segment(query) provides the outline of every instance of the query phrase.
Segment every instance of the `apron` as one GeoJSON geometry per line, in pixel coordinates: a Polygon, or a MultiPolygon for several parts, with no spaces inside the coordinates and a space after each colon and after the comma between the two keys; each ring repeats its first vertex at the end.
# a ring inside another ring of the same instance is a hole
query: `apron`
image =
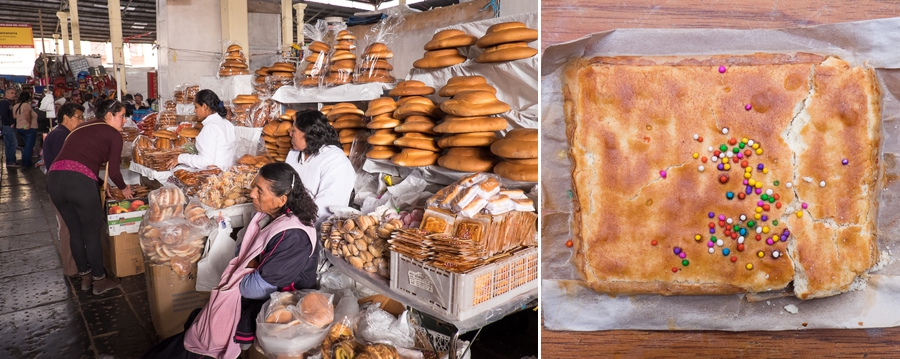
{"type": "Polygon", "coordinates": [[[241,304],[240,283],[243,277],[257,269],[246,267],[252,259],[256,258],[264,249],[268,239],[276,234],[289,229],[304,229],[315,248],[315,230],[301,223],[296,216],[281,215],[260,231],[259,223],[267,214],[257,213],[248,226],[238,256],[230,261],[223,274],[218,286],[211,291],[209,303],[204,307],[194,322],[185,334],[184,343],[185,349],[194,353],[219,358],[237,358],[241,352],[239,344],[234,342],[233,337],[241,316],[241,304]]]}

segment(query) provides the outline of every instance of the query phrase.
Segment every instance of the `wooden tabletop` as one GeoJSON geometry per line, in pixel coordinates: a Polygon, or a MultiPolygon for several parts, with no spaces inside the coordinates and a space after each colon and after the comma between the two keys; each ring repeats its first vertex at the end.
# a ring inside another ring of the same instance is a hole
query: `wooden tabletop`
{"type": "MultiPolygon", "coordinates": [[[[881,18],[900,17],[900,2],[867,0],[851,1],[801,0],[683,0],[679,1],[541,0],[541,48],[576,39],[591,33],[619,28],[730,28],[741,29],[793,27],[881,18]]],[[[758,332],[674,331],[639,331],[561,332],[542,330],[541,358],[652,358],[677,357],[758,358],[791,358],[864,357],[873,358],[900,357],[900,327],[883,329],[817,330],[758,332]]]]}

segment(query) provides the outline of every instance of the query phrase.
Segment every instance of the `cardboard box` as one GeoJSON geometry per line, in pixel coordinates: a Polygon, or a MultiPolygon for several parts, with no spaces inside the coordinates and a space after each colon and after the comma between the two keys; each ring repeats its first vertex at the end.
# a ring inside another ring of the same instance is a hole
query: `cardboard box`
{"type": "Polygon", "coordinates": [[[106,200],[106,210],[108,222],[108,231],[111,236],[116,236],[123,233],[137,233],[139,229],[142,217],[146,211],[148,202],[147,198],[135,198],[118,201],[116,200],[106,200]]]}
{"type": "Polygon", "coordinates": [[[385,296],[380,294],[376,294],[371,296],[365,297],[358,300],[358,304],[362,305],[366,303],[376,303],[380,304],[380,308],[393,315],[397,317],[404,312],[406,308],[403,304],[385,296]]]}
{"type": "Polygon", "coordinates": [[[185,323],[190,313],[195,309],[204,307],[209,299],[209,293],[202,293],[195,290],[197,270],[197,264],[193,266],[191,273],[185,278],[181,278],[167,265],[160,265],[145,263],[145,271],[146,275],[148,300],[154,329],[160,339],[167,338],[183,331],[185,323]]]}
{"type": "Polygon", "coordinates": [[[107,236],[102,237],[102,244],[104,256],[104,266],[106,271],[120,278],[139,274],[144,272],[144,261],[142,251],[140,247],[138,235],[135,233],[124,233],[119,235],[107,236]]]}

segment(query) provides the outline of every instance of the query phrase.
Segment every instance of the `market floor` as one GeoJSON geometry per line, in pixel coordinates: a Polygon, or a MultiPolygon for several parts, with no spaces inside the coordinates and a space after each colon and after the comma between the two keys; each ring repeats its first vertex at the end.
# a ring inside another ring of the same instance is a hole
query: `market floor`
{"type": "Polygon", "coordinates": [[[144,277],[140,275],[123,278],[122,289],[115,289],[100,296],[80,290],[80,279],[64,277],[56,245],[57,237],[55,212],[45,189],[46,177],[39,169],[9,168],[4,167],[0,168],[0,334],[4,339],[0,347],[0,358],[136,358],[154,344],[155,333],[151,324],[144,277]]]}

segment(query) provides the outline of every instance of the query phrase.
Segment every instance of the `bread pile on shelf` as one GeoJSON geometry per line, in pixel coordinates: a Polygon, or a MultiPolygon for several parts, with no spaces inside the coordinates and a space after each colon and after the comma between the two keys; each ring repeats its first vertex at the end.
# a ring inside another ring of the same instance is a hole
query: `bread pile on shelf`
{"type": "Polygon", "coordinates": [[[123,127],[121,133],[123,140],[123,141],[130,142],[135,140],[138,135],[140,131],[137,127],[123,127]]]}
{"type": "Polygon", "coordinates": [[[282,86],[294,86],[294,75],[296,68],[294,64],[289,62],[275,62],[271,67],[263,67],[255,71],[254,86],[254,90],[265,97],[270,96],[282,86]]]}
{"type": "Polygon", "coordinates": [[[398,106],[392,97],[383,97],[369,101],[368,108],[365,113],[366,118],[370,116],[371,120],[365,127],[376,132],[368,138],[367,142],[372,145],[371,149],[366,153],[366,157],[372,159],[389,159],[400,152],[400,149],[393,145],[398,136],[392,129],[400,125],[400,120],[394,118],[393,115],[398,106]]]}
{"type": "Polygon", "coordinates": [[[299,86],[304,87],[314,87],[319,85],[321,79],[325,78],[326,72],[326,66],[328,58],[328,54],[331,49],[330,45],[321,41],[315,40],[308,47],[310,54],[304,59],[307,63],[304,72],[307,77],[300,81],[299,86]]]}
{"type": "Polygon", "coordinates": [[[533,57],[538,53],[537,49],[529,47],[527,44],[538,39],[538,31],[527,27],[524,23],[518,22],[507,22],[493,25],[487,29],[486,34],[475,43],[480,48],[486,49],[474,61],[484,63],[503,62],[533,57]]]}
{"type": "Polygon", "coordinates": [[[168,129],[177,126],[177,115],[173,112],[159,112],[155,119],[156,121],[156,129],[168,129]]]}
{"type": "Polygon", "coordinates": [[[397,102],[397,109],[393,112],[393,117],[403,122],[392,130],[401,135],[393,141],[394,145],[401,148],[401,153],[394,155],[391,159],[394,164],[407,167],[431,166],[438,160],[440,149],[435,140],[434,124],[443,114],[439,107],[425,96],[435,93],[434,89],[419,81],[409,80],[400,83],[388,94],[401,97],[397,102]]]}
{"type": "Polygon", "coordinates": [[[422,59],[417,60],[413,63],[413,67],[422,69],[441,68],[452,66],[466,61],[466,57],[459,53],[458,48],[463,47],[468,47],[475,44],[477,40],[476,36],[472,36],[461,30],[451,29],[437,32],[433,36],[432,40],[427,43],[424,47],[426,51],[422,59]]]}
{"type": "Polygon", "coordinates": [[[187,276],[191,271],[193,264],[199,260],[202,254],[206,236],[209,231],[210,221],[205,211],[196,200],[188,204],[187,198],[181,190],[174,186],[165,186],[149,193],[149,207],[139,229],[139,242],[146,259],[153,264],[167,264],[181,277],[187,276]]]}
{"type": "Polygon", "coordinates": [[[281,105],[277,102],[271,99],[267,99],[259,103],[250,108],[247,126],[256,128],[265,126],[271,119],[279,117],[281,110],[281,105]]]}
{"type": "Polygon", "coordinates": [[[276,161],[283,163],[288,153],[292,148],[290,132],[294,119],[295,110],[291,109],[287,109],[284,114],[280,115],[276,120],[269,121],[263,128],[263,137],[268,154],[276,161]]]}
{"type": "Polygon", "coordinates": [[[184,191],[187,196],[195,196],[199,194],[202,184],[214,177],[218,177],[222,172],[217,166],[210,166],[209,168],[197,171],[190,171],[183,169],[174,170],[173,177],[178,181],[172,182],[171,178],[168,183],[173,183],[184,191]]]}
{"type": "Polygon", "coordinates": [[[368,83],[379,82],[390,83],[396,81],[391,72],[393,68],[387,60],[393,58],[393,52],[384,43],[378,42],[374,42],[367,46],[362,55],[362,59],[356,72],[356,76],[355,83],[368,83]]]}
{"type": "Polygon", "coordinates": [[[238,204],[252,202],[249,196],[252,186],[253,181],[256,176],[259,167],[271,161],[266,156],[250,156],[254,164],[240,164],[243,163],[250,163],[250,159],[245,156],[235,166],[217,176],[208,177],[205,181],[201,181],[199,193],[200,195],[200,200],[203,204],[216,209],[220,209],[238,204]]]}
{"type": "Polygon", "coordinates": [[[386,278],[390,278],[390,256],[387,250],[387,241],[391,236],[392,231],[402,228],[403,224],[399,219],[381,220],[371,215],[356,215],[347,218],[333,217],[322,224],[323,246],[335,256],[344,259],[355,268],[372,273],[376,273],[386,278]]]}
{"type": "Polygon", "coordinates": [[[328,108],[327,113],[323,107],[323,112],[330,123],[338,133],[340,142],[344,151],[345,155],[349,156],[353,141],[357,134],[366,129],[366,125],[363,119],[364,112],[351,103],[338,103],[328,108]]]}
{"type": "Polygon", "coordinates": [[[498,140],[491,145],[491,150],[494,154],[503,158],[503,161],[497,164],[494,168],[494,173],[511,180],[527,182],[538,182],[538,129],[519,128],[508,132],[504,138],[498,140]]]}
{"type": "Polygon", "coordinates": [[[218,73],[219,77],[228,77],[238,75],[250,75],[247,62],[240,45],[234,44],[228,47],[222,62],[218,73]]]}
{"type": "Polygon", "coordinates": [[[352,83],[353,74],[356,68],[357,57],[352,51],[356,49],[355,41],[356,37],[346,30],[341,30],[335,38],[334,51],[330,57],[330,64],[328,74],[325,79],[325,83],[329,85],[340,85],[352,83]]]}
{"type": "Polygon", "coordinates": [[[172,100],[166,100],[164,104],[164,108],[159,112],[166,112],[175,113],[177,109],[177,105],[176,101],[172,100]]]}
{"type": "Polygon", "coordinates": [[[438,93],[441,97],[452,97],[441,104],[441,109],[448,114],[442,123],[434,127],[434,132],[446,135],[437,142],[439,146],[447,150],[445,154],[438,159],[438,163],[441,167],[464,172],[489,172],[499,160],[490,152],[489,147],[496,139],[495,131],[501,131],[507,129],[507,120],[495,115],[508,111],[509,106],[495,98],[496,89],[485,81],[483,76],[458,76],[451,78],[448,82],[438,93]]]}
{"type": "Polygon", "coordinates": [[[230,121],[234,124],[240,126],[250,126],[251,122],[249,117],[250,113],[250,109],[257,105],[261,102],[258,96],[259,95],[252,94],[248,95],[237,95],[232,101],[232,111],[235,117],[230,121]]]}
{"type": "Polygon", "coordinates": [[[271,94],[267,85],[266,82],[267,79],[270,74],[270,67],[261,67],[254,72],[254,76],[253,85],[255,93],[260,94],[264,96],[270,96],[271,94]]]}
{"type": "Polygon", "coordinates": [[[132,151],[132,161],[157,171],[168,171],[167,162],[185,152],[181,147],[175,145],[181,141],[188,141],[179,139],[182,138],[172,131],[164,130],[158,130],[151,133],[152,137],[148,136],[140,135],[136,137],[132,151]]]}

